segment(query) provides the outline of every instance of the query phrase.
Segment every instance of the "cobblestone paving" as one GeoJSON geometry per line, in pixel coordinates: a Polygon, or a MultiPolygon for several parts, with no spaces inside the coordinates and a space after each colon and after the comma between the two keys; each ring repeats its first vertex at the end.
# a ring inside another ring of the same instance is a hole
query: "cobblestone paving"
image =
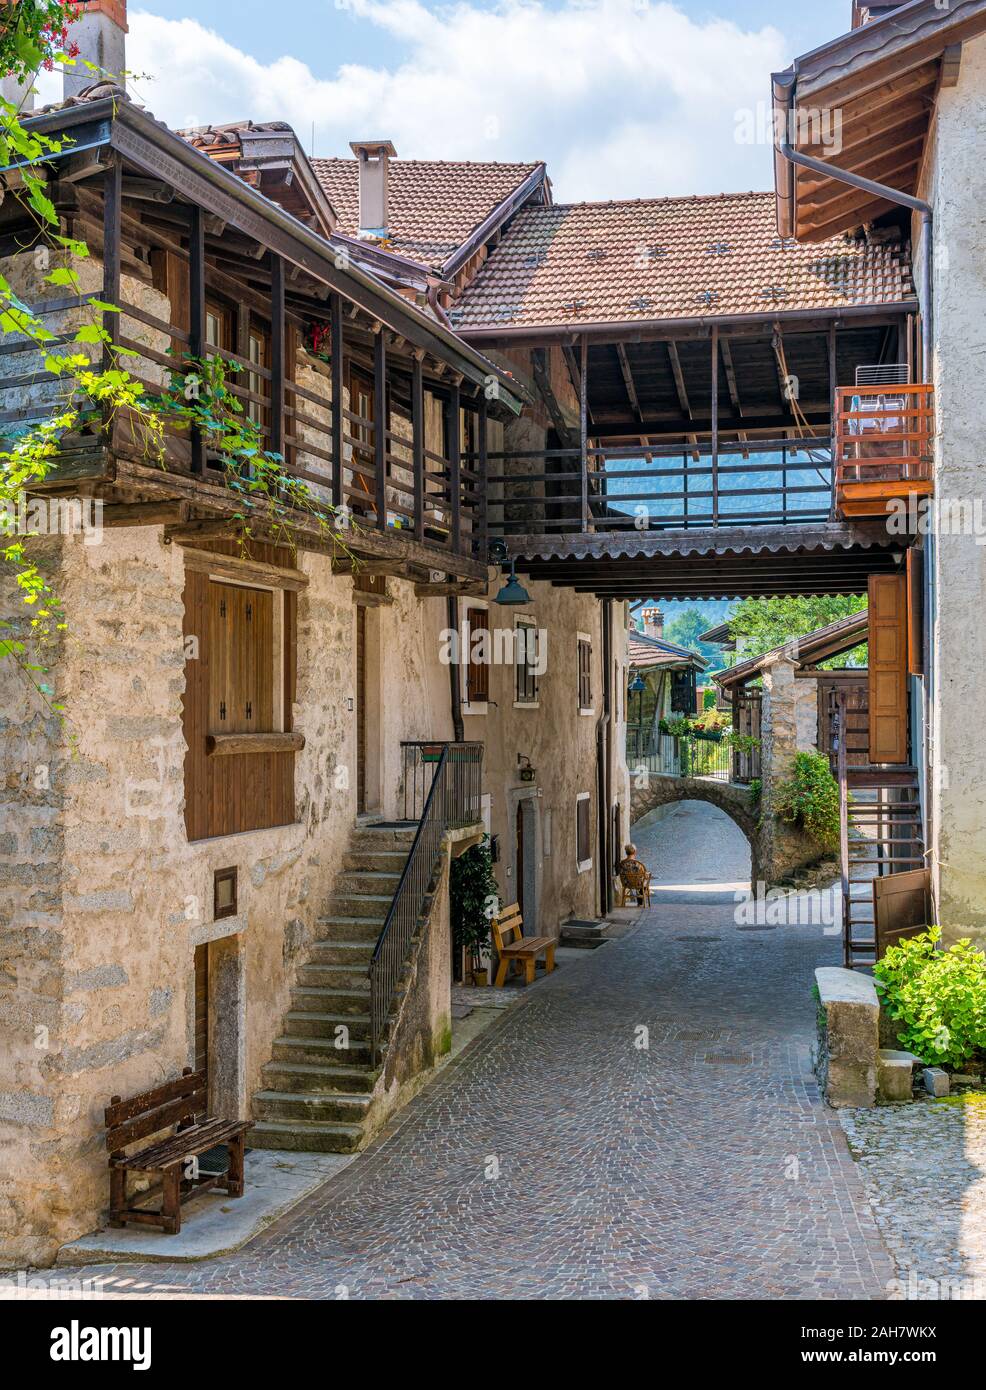
{"type": "MultiPolygon", "coordinates": [[[[400,1114],[393,1127],[339,1176],[233,1256],[202,1264],[101,1267],[109,1292],[125,1278],[127,1296],[212,1295],[373,1298],[880,1298],[894,1275],[838,1119],[821,1105],[809,1062],[815,1015],[810,993],[814,965],[838,961],[838,944],[817,928],[737,929],[731,895],[706,882],[704,896],[667,892],[626,936],[561,967],[493,1025],[400,1114]]],[[[681,847],[671,878],[683,883],[698,865],[707,879],[745,878],[749,856],[722,815],[709,808],[700,821],[664,828],[681,847]]]]}
{"type": "Polygon", "coordinates": [[[979,1093],[966,1101],[942,1103],[929,1098],[906,1105],[839,1112],[882,1233],[898,1267],[899,1287],[893,1291],[896,1297],[908,1299],[986,1299],[986,1095],[979,1093]]]}

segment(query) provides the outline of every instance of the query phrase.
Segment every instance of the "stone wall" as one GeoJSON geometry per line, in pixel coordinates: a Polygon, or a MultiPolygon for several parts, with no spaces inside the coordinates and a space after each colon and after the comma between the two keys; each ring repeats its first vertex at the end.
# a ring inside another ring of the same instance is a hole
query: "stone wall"
{"type": "MultiPolygon", "coordinates": [[[[0,1251],[10,1260],[45,1262],[59,1243],[93,1228],[107,1200],[106,1160],[101,1141],[102,1111],[112,1094],[131,1095],[178,1073],[193,1057],[194,946],[211,941],[214,1002],[228,1014],[222,1046],[214,1048],[214,1085],[224,1105],[244,1112],[287,1004],[296,961],[341,861],[355,813],[354,612],[351,577],[332,574],[329,558],[300,553],[296,562],[311,578],[299,597],[296,727],[307,739],[296,763],[297,823],[188,845],[183,823],[183,564],[181,547],[163,545],[160,527],[107,530],[97,546],[70,539],[49,544],[47,557],[69,616],[69,629],[51,666],[50,680],[68,707],[68,739],[8,662],[0,663],[2,689],[3,820],[0,826],[0,990],[0,1129],[5,1152],[0,1203],[0,1251]],[[212,922],[213,870],[232,865],[239,870],[239,915],[212,922]]],[[[385,613],[391,635],[379,645],[381,688],[411,696],[387,702],[399,708],[402,737],[433,738],[448,709],[448,689],[434,673],[434,653],[413,632],[443,600],[415,600],[411,584],[391,580],[397,598],[385,613]]],[[[387,765],[387,805],[394,804],[394,766],[387,765]]]]}
{"type": "MultiPolygon", "coordinates": [[[[986,141],[986,36],[964,43],[957,86],[939,90],[929,178],[922,191],[933,203],[935,223],[933,332],[936,397],[935,482],[936,501],[978,505],[982,499],[981,422],[986,411],[986,394],[980,348],[986,311],[986,285],[982,249],[986,231],[982,154],[986,141]]],[[[928,539],[932,585],[931,612],[930,728],[932,760],[933,866],[939,919],[947,942],[966,936],[986,945],[986,872],[983,855],[983,827],[986,822],[986,757],[980,739],[970,738],[986,677],[986,628],[981,620],[986,589],[986,549],[974,533],[943,534],[940,524],[928,539]]],[[[918,257],[924,254],[914,227],[918,257]]]]}

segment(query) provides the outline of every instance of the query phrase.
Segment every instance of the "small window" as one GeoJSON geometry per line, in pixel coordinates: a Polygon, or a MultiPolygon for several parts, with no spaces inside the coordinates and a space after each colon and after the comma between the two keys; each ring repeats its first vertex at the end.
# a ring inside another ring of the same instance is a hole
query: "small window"
{"type": "Polygon", "coordinates": [[[592,866],[591,843],[591,798],[589,793],[582,793],[577,796],[576,807],[576,848],[577,868],[579,872],[588,871],[592,866]]]}
{"type": "Polygon", "coordinates": [[[578,697],[579,713],[584,714],[593,714],[591,655],[592,651],[591,639],[580,634],[578,640],[578,697]]]}
{"type": "Polygon", "coordinates": [[[515,704],[536,706],[538,702],[538,681],[537,670],[539,653],[537,647],[538,640],[536,626],[532,623],[518,622],[516,627],[515,666],[515,704]]]}
{"type": "Polygon", "coordinates": [[[469,705],[486,705],[489,700],[489,635],[490,627],[488,610],[470,607],[467,611],[465,627],[466,643],[466,698],[469,705]],[[486,633],[485,639],[475,637],[479,633],[486,633]]]}

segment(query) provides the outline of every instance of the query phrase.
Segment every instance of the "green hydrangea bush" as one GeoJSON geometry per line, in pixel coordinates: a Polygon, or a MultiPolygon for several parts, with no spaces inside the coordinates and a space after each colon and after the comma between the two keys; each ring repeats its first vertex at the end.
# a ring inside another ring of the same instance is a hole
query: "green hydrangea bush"
{"type": "Polygon", "coordinates": [[[962,1069],[972,1062],[981,1070],[986,1060],[986,956],[967,939],[960,940],[946,950],[938,949],[941,928],[934,927],[889,949],[873,970],[883,1009],[897,1025],[900,1044],[920,1057],[926,1064],[962,1069]]]}

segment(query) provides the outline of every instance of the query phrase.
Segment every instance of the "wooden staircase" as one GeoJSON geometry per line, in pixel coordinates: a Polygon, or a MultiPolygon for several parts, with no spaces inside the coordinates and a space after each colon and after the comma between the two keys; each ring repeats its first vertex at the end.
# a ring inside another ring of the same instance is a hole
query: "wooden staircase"
{"type": "Polygon", "coordinates": [[[840,780],[844,962],[848,968],[872,967],[876,959],[876,939],[873,882],[881,876],[925,868],[923,828],[917,772],[912,766],[840,767],[840,780]]]}

